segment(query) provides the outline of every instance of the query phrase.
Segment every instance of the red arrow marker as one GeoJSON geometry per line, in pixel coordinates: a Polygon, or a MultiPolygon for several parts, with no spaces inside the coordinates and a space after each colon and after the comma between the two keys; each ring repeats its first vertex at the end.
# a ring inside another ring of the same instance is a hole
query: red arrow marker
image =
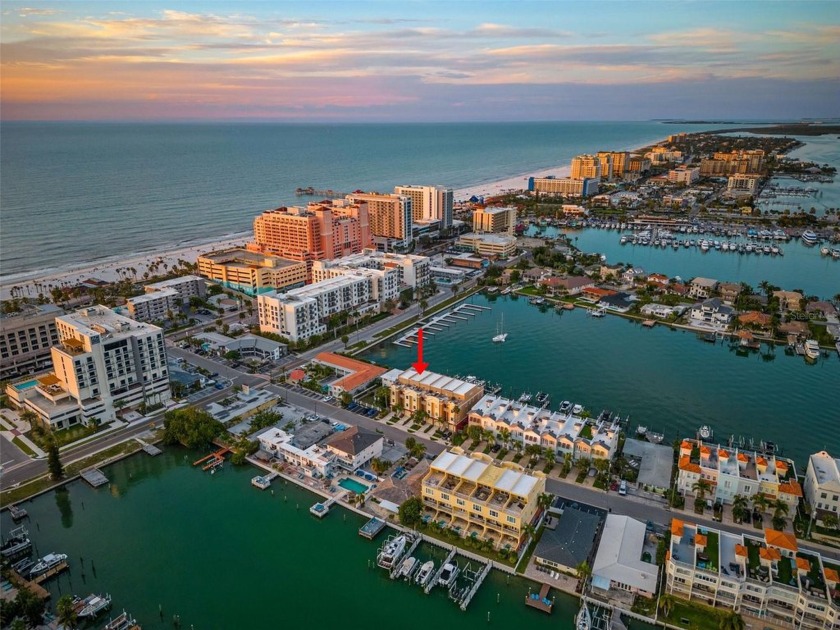
{"type": "Polygon", "coordinates": [[[417,362],[413,363],[412,366],[418,374],[422,374],[428,366],[428,363],[423,362],[423,329],[419,328],[417,333],[418,339],[418,357],[417,362]]]}

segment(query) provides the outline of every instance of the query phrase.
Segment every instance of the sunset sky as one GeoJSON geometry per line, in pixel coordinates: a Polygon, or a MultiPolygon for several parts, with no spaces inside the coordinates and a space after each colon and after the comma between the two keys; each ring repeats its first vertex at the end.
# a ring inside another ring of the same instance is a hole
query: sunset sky
{"type": "Polygon", "coordinates": [[[6,2],[2,2],[0,114],[4,120],[257,120],[308,121],[637,120],[663,117],[766,119],[840,116],[840,5],[835,2],[500,2],[484,1],[414,2],[311,2],[6,2]]]}

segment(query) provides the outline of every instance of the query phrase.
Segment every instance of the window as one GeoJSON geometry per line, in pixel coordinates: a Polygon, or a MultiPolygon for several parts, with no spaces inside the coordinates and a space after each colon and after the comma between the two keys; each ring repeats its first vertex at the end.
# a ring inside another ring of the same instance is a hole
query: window
{"type": "Polygon", "coordinates": [[[494,518],[498,518],[499,514],[498,512],[493,510],[489,510],[489,515],[494,518]]]}
{"type": "Polygon", "coordinates": [[[473,503],[472,506],[473,511],[480,512],[482,511],[482,506],[478,504],[473,503]]]}
{"type": "Polygon", "coordinates": [[[441,499],[443,500],[447,500],[447,502],[450,498],[451,497],[447,494],[443,493],[441,495],[441,499]]]}
{"type": "Polygon", "coordinates": [[[462,506],[466,505],[465,504],[464,500],[460,499],[457,499],[456,501],[457,505],[462,506]]]}
{"type": "Polygon", "coordinates": [[[507,522],[510,523],[516,523],[516,518],[512,516],[507,516],[507,522]]]}

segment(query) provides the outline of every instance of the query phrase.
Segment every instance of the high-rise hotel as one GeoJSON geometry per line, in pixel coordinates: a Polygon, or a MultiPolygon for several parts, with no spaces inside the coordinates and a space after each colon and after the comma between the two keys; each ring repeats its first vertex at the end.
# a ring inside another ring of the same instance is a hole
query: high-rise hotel
{"type": "Polygon", "coordinates": [[[453,190],[442,186],[429,186],[404,185],[395,187],[394,194],[411,197],[413,222],[417,223],[438,222],[441,229],[449,229],[452,225],[453,204],[454,196],[453,190]]]}

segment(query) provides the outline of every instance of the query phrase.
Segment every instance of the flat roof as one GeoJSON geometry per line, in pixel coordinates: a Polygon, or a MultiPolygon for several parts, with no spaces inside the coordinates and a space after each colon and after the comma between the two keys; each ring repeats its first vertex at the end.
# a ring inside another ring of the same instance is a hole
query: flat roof
{"type": "Polygon", "coordinates": [[[641,561],[646,533],[646,526],[642,522],[624,515],[608,514],[605,523],[598,551],[593,564],[593,575],[598,575],[619,583],[629,585],[644,591],[652,593],[656,591],[658,568],[656,564],[641,561]]]}
{"type": "Polygon", "coordinates": [[[641,460],[638,476],[638,483],[663,488],[669,488],[670,484],[673,465],[673,448],[662,444],[655,444],[645,441],[628,438],[624,445],[624,454],[642,459],[641,460]]]}
{"type": "Polygon", "coordinates": [[[98,305],[84,308],[77,311],[56,317],[56,322],[60,321],[74,328],[80,333],[86,336],[102,336],[106,338],[118,339],[135,336],[138,332],[142,333],[163,332],[160,328],[151,324],[140,322],[118,314],[106,306],[98,305]]]}
{"type": "Polygon", "coordinates": [[[535,557],[541,558],[568,567],[575,568],[582,562],[588,559],[593,548],[598,527],[601,519],[598,515],[578,510],[567,506],[560,517],[555,529],[544,529],[541,539],[534,552],[535,557]]]}
{"type": "Polygon", "coordinates": [[[539,478],[508,468],[504,468],[483,462],[468,456],[443,450],[431,464],[430,468],[464,479],[485,485],[494,489],[518,496],[527,497],[539,482],[539,478]]]}

